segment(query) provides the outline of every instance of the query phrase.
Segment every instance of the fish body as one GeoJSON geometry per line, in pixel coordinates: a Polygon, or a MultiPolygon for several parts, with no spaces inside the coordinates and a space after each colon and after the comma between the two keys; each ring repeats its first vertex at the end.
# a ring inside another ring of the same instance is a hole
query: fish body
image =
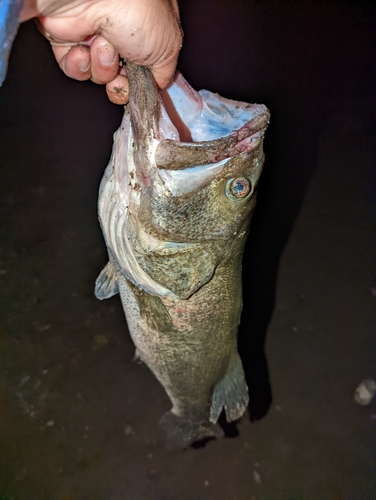
{"type": "Polygon", "coordinates": [[[166,390],[174,407],[159,421],[165,432],[168,448],[183,448],[198,440],[209,437],[221,437],[224,433],[216,422],[223,408],[228,422],[242,417],[248,403],[248,392],[240,359],[237,350],[237,331],[242,305],[241,282],[241,261],[255,199],[256,188],[264,160],[262,141],[269,118],[268,110],[263,105],[250,105],[225,99],[206,91],[195,92],[179,74],[163,102],[148,69],[127,62],[127,73],[130,85],[130,99],[120,128],[115,135],[112,156],[102,181],[99,196],[99,218],[108,250],[109,262],[96,281],[95,295],[101,299],[120,293],[130,333],[136,348],[136,354],[151,370],[166,390]],[[179,133],[189,137],[190,142],[181,142],[179,133]]]}

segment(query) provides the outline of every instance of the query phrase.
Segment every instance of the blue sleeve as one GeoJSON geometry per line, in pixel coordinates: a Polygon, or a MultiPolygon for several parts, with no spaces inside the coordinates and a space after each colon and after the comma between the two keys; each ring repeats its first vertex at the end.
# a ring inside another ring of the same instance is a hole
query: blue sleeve
{"type": "Polygon", "coordinates": [[[9,55],[12,44],[17,32],[19,24],[19,17],[23,4],[24,0],[0,0],[0,87],[5,79],[9,55]]]}

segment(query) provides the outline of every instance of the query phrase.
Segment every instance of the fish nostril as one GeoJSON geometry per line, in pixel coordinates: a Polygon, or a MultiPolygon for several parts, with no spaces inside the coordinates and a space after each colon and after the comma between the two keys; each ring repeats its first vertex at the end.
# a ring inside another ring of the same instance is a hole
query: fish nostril
{"type": "Polygon", "coordinates": [[[251,186],[250,182],[247,178],[241,177],[240,178],[236,178],[230,181],[228,186],[229,190],[234,197],[239,198],[243,198],[247,196],[250,192],[251,190],[251,186]]]}

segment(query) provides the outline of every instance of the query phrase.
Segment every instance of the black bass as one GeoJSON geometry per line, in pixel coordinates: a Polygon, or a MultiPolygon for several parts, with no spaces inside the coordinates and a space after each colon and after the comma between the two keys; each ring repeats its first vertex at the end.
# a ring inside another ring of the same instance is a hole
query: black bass
{"type": "Polygon", "coordinates": [[[223,408],[228,422],[236,420],[243,415],[248,403],[248,392],[240,359],[237,350],[237,330],[242,306],[241,277],[242,255],[255,202],[256,189],[264,161],[262,142],[269,119],[269,112],[265,106],[232,101],[207,91],[195,92],[179,74],[162,101],[149,69],[127,62],[127,72],[130,88],[130,97],[121,126],[115,135],[112,156],[101,183],[99,195],[99,218],[109,255],[109,262],[96,280],[95,295],[101,300],[120,293],[130,333],[136,348],[136,354],[150,369],[164,387],[173,404],[172,409],[161,418],[160,423],[166,434],[168,448],[183,448],[200,439],[224,436],[217,421],[223,408]],[[181,134],[187,142],[180,142],[181,134]]]}

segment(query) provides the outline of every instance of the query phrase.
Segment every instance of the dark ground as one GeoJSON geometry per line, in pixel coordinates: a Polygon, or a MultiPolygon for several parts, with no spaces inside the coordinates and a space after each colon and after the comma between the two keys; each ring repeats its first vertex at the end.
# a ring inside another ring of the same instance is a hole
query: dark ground
{"type": "Polygon", "coordinates": [[[131,362],[134,354],[118,297],[100,303],[93,296],[93,283],[107,258],[96,216],[97,187],[110,154],[113,132],[117,127],[123,111],[107,101],[103,88],[67,79],[59,70],[46,43],[29,23],[21,28],[13,50],[8,77],[0,92],[1,118],[1,306],[2,396],[0,500],[33,500],[270,500],[368,500],[376,498],[374,479],[374,427],[376,407],[360,407],[353,402],[353,391],[363,378],[376,378],[374,356],[374,289],[375,127],[375,11],[366,2],[350,2],[185,0],[180,2],[186,39],[179,66],[190,83],[197,88],[206,87],[227,97],[267,103],[273,116],[266,140],[266,163],[244,267],[244,309],[239,345],[251,393],[251,419],[265,415],[270,403],[269,378],[263,354],[264,334],[274,398],[266,417],[251,423],[246,415],[238,426],[239,436],[208,443],[205,448],[169,453],[165,449],[157,420],[171,406],[163,390],[145,367],[131,362]]]}

